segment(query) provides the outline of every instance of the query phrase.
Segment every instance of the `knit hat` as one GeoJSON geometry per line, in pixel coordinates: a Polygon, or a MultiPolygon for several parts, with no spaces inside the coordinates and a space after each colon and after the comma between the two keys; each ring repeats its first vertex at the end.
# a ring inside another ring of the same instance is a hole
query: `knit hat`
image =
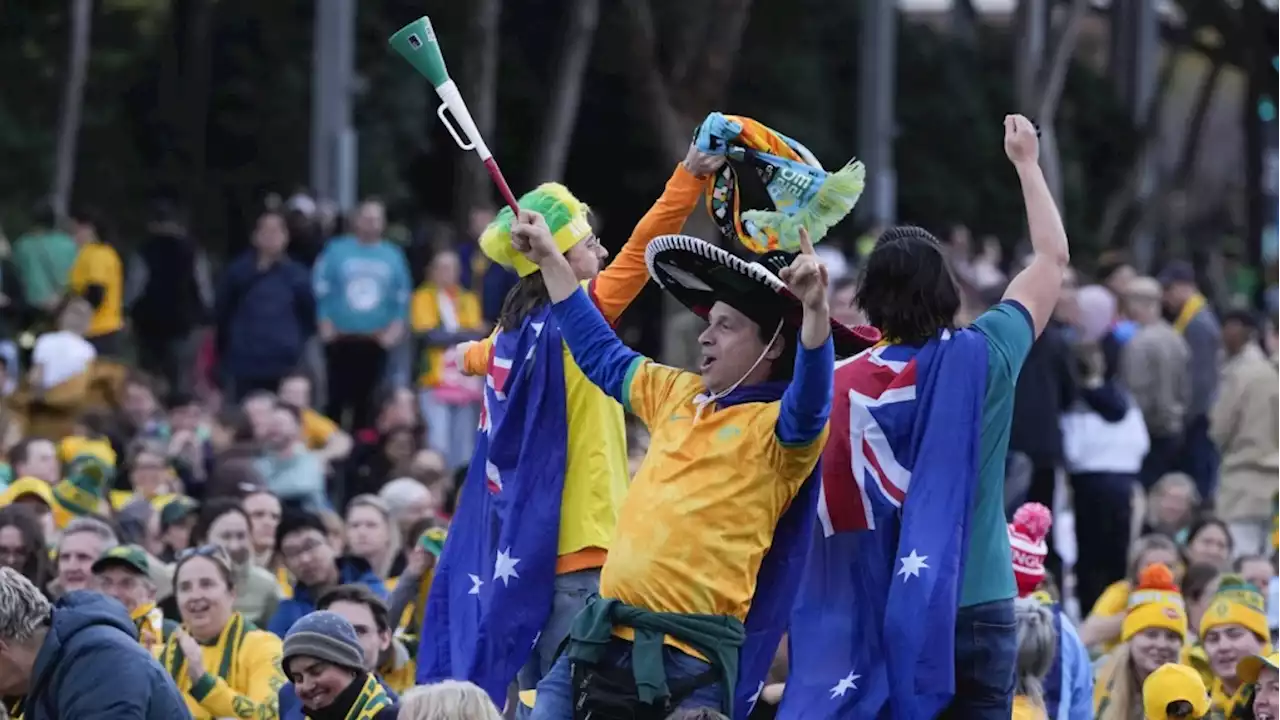
{"type": "Polygon", "coordinates": [[[1008,532],[1012,553],[1013,568],[1019,596],[1024,597],[1033,593],[1045,577],[1044,562],[1047,556],[1048,550],[1045,539],[1052,524],[1052,513],[1047,507],[1039,503],[1030,502],[1024,504],[1015,512],[1012,523],[1008,524],[1008,532]]]}
{"type": "Polygon", "coordinates": [[[83,456],[95,457],[109,466],[115,467],[117,463],[117,455],[109,440],[92,438],[76,435],[72,435],[63,438],[59,443],[58,452],[60,458],[65,462],[71,462],[83,456]]]}
{"type": "Polygon", "coordinates": [[[1184,601],[1171,570],[1163,564],[1156,563],[1143,569],[1139,576],[1137,587],[1130,592],[1127,611],[1122,624],[1121,640],[1126,642],[1143,630],[1150,628],[1161,628],[1173,631],[1183,638],[1187,634],[1188,622],[1184,601]]]}
{"type": "Polygon", "coordinates": [[[1280,672],[1280,653],[1273,652],[1266,656],[1256,655],[1243,658],[1237,664],[1237,679],[1243,684],[1251,684],[1256,683],[1263,666],[1280,672]]]}
{"type": "Polygon", "coordinates": [[[283,666],[287,673],[291,657],[305,656],[357,671],[365,671],[366,665],[363,650],[352,625],[344,617],[329,611],[316,611],[303,616],[294,623],[286,633],[283,643],[283,666]]]}
{"type": "Polygon", "coordinates": [[[76,517],[97,513],[109,487],[114,477],[114,469],[95,454],[82,454],[75,457],[68,469],[64,478],[53,486],[53,495],[59,507],[71,516],[76,517]]]}
{"type": "Polygon", "coordinates": [[[110,549],[103,553],[101,557],[92,564],[91,571],[96,575],[108,567],[115,566],[124,567],[144,576],[150,576],[150,568],[148,556],[143,549],[135,545],[121,545],[110,549]]]}
{"type": "Polygon", "coordinates": [[[444,528],[432,527],[423,532],[419,537],[418,543],[424,550],[432,555],[437,559],[441,556],[447,536],[447,532],[444,528]]]}
{"type": "Polygon", "coordinates": [[[1270,636],[1263,595],[1255,586],[1238,575],[1230,574],[1222,576],[1218,589],[1200,622],[1199,629],[1202,641],[1211,628],[1237,623],[1252,632],[1265,642],[1270,636]]]}
{"type": "MultiPolygon", "coordinates": [[[[521,209],[535,211],[543,216],[560,252],[566,252],[572,247],[592,234],[592,229],[587,219],[588,207],[574,196],[565,186],[557,183],[544,183],[521,197],[518,204],[521,209]]],[[[515,215],[509,207],[504,207],[482,233],[479,242],[482,252],[492,261],[524,277],[538,271],[537,266],[522,255],[512,244],[511,229],[516,219],[515,215]]]]}
{"type": "Polygon", "coordinates": [[[1167,720],[1170,716],[1170,704],[1182,702],[1190,704],[1190,715],[1180,714],[1174,717],[1202,718],[1210,711],[1210,699],[1204,681],[1194,669],[1181,664],[1169,663],[1163,665],[1150,674],[1144,682],[1142,687],[1144,715],[1147,720],[1167,720]]]}

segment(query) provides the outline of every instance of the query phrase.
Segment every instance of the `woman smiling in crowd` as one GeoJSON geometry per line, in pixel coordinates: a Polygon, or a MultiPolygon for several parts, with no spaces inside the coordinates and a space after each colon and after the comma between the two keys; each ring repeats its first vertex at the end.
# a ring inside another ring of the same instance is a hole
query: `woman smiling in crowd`
{"type": "Polygon", "coordinates": [[[1148,566],[1141,572],[1136,588],[1130,593],[1127,612],[1122,621],[1121,642],[1099,668],[1095,683],[1094,707],[1097,720],[1144,720],[1142,687],[1147,677],[1163,664],[1177,662],[1187,630],[1187,617],[1183,599],[1168,567],[1162,564],[1148,566]]]}
{"type": "Polygon", "coordinates": [[[184,695],[189,709],[196,720],[226,717],[273,718],[277,716],[277,693],[285,682],[280,666],[282,647],[279,637],[257,629],[233,608],[236,598],[233,567],[224,550],[217,546],[205,545],[183,553],[177,561],[174,578],[175,593],[183,622],[165,644],[160,660],[184,695]]]}

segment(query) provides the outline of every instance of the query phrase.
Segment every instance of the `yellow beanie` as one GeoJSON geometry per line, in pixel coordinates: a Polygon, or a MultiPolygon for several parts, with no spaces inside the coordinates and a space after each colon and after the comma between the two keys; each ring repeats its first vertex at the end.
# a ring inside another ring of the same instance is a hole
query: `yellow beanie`
{"type": "MultiPolygon", "coordinates": [[[[520,209],[536,211],[543,216],[556,242],[558,248],[562,254],[592,234],[592,230],[587,218],[589,208],[579,200],[563,185],[556,183],[545,183],[519,198],[520,209]]],[[[479,244],[483,254],[492,261],[525,277],[537,271],[537,266],[526,258],[512,246],[511,228],[517,218],[509,207],[504,207],[479,237],[479,244]]]]}
{"type": "Polygon", "coordinates": [[[1173,631],[1184,638],[1189,626],[1184,602],[1171,570],[1167,566],[1158,563],[1149,566],[1140,573],[1137,586],[1129,595],[1128,606],[1122,625],[1121,640],[1127,641],[1143,630],[1150,628],[1161,628],[1173,631]]]}
{"type": "Polygon", "coordinates": [[[1184,665],[1169,663],[1158,668],[1147,677],[1142,686],[1144,717],[1148,720],[1165,720],[1169,719],[1168,705],[1182,700],[1191,704],[1190,718],[1202,718],[1210,711],[1209,695],[1203,680],[1193,669],[1184,665]]]}
{"type": "Polygon", "coordinates": [[[1252,632],[1265,642],[1270,636],[1265,607],[1265,601],[1260,591],[1253,585],[1237,575],[1224,575],[1220,583],[1219,588],[1200,622],[1199,630],[1202,641],[1212,628],[1224,625],[1238,624],[1252,632]]]}

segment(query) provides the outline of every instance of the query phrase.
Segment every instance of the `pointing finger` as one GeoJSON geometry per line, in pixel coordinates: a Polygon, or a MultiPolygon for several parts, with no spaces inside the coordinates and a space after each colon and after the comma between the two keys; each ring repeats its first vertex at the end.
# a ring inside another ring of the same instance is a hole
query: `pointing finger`
{"type": "Polygon", "coordinates": [[[801,253],[807,255],[814,255],[816,254],[807,229],[802,225],[799,230],[799,241],[801,253]]]}

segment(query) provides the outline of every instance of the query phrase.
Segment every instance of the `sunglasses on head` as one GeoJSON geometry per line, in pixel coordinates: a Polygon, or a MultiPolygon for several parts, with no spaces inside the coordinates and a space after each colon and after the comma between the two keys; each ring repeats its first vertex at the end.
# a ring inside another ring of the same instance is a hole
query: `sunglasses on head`
{"type": "Polygon", "coordinates": [[[208,558],[229,567],[231,564],[230,559],[226,552],[221,546],[210,544],[189,548],[180,552],[176,556],[176,562],[180,563],[194,557],[203,557],[208,558]]]}

